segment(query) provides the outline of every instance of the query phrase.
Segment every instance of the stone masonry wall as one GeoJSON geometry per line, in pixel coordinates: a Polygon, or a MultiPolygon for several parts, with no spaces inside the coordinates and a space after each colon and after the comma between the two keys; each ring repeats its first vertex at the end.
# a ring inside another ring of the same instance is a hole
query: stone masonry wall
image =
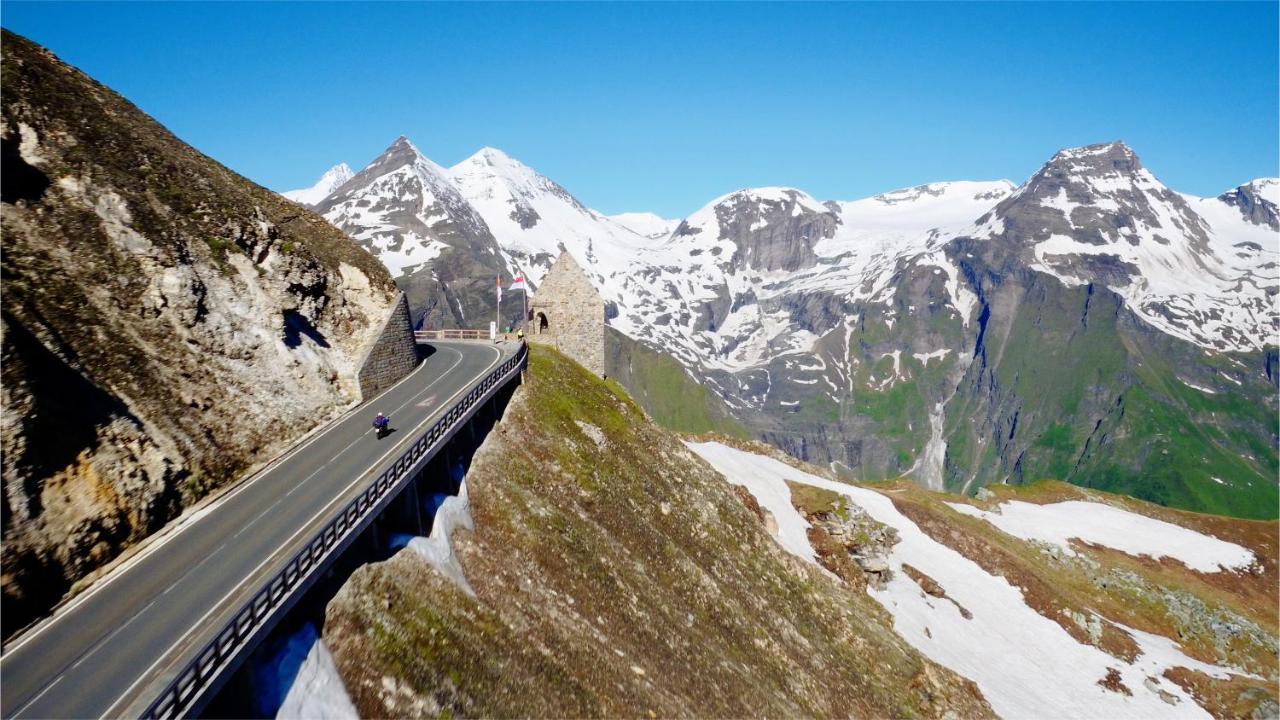
{"type": "Polygon", "coordinates": [[[417,345],[414,337],[407,298],[402,292],[388,317],[380,336],[363,361],[358,375],[362,400],[368,400],[404,377],[416,367],[419,359],[417,345]]]}
{"type": "Polygon", "coordinates": [[[604,348],[605,316],[604,301],[585,273],[568,253],[564,253],[549,270],[536,294],[529,302],[530,317],[525,334],[529,341],[550,345],[602,378],[605,374],[605,357],[604,348]],[[547,329],[541,329],[540,316],[547,317],[547,329]]]}

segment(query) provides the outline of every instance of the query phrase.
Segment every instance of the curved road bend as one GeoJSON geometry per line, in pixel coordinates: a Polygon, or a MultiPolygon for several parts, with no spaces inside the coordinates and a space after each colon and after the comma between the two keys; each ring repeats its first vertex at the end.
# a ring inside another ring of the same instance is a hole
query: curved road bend
{"type": "Polygon", "coordinates": [[[95,718],[141,711],[139,693],[160,678],[176,672],[174,664],[206,639],[351,497],[393,461],[414,436],[413,430],[435,416],[516,349],[514,345],[436,342],[435,351],[410,376],[321,433],[312,437],[265,471],[243,483],[203,514],[96,584],[48,621],[23,635],[0,657],[0,713],[6,718],[95,718]],[[395,432],[380,441],[371,433],[371,416],[380,411],[390,414],[395,432]]]}

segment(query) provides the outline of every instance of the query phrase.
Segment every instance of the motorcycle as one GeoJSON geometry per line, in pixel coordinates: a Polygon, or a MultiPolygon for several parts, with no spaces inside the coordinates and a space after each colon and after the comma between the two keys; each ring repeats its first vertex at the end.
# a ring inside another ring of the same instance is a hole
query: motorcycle
{"type": "Polygon", "coordinates": [[[377,439],[381,439],[390,433],[389,421],[389,417],[384,416],[380,416],[373,421],[373,425],[377,439]]]}

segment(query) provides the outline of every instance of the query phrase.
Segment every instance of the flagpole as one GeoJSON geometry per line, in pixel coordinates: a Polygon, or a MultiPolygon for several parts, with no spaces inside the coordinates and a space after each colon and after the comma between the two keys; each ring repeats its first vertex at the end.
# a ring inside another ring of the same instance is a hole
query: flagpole
{"type": "Polygon", "coordinates": [[[501,319],[500,309],[502,292],[501,291],[501,278],[499,275],[496,279],[497,285],[497,299],[494,330],[496,339],[497,333],[501,333],[500,317],[501,319]]]}

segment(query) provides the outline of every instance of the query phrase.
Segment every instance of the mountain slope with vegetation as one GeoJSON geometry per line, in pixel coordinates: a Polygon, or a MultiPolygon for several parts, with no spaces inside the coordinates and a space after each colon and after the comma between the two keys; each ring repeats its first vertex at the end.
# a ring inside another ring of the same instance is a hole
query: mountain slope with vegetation
{"type": "Polygon", "coordinates": [[[851,593],[833,578],[782,553],[767,535],[757,504],[729,487],[671,434],[652,424],[616,384],[599,380],[555,351],[538,346],[531,349],[530,381],[520,389],[474,459],[466,481],[474,530],[455,530],[450,541],[465,580],[465,589],[431,568],[412,549],[357,571],[328,607],[323,636],[357,709],[365,716],[741,717],[746,716],[980,717],[992,714],[971,684],[921,657],[890,630],[887,614],[862,593],[851,593]]]}
{"type": "Polygon", "coordinates": [[[0,223],[3,239],[3,542],[4,632],[6,636],[49,608],[73,583],[158,528],[196,500],[280,451],[308,429],[359,399],[358,368],[396,299],[394,284],[382,265],[321,218],[227,170],[185,144],[123,98],[24,38],[6,31],[3,36],[3,200],[0,223]]]}

